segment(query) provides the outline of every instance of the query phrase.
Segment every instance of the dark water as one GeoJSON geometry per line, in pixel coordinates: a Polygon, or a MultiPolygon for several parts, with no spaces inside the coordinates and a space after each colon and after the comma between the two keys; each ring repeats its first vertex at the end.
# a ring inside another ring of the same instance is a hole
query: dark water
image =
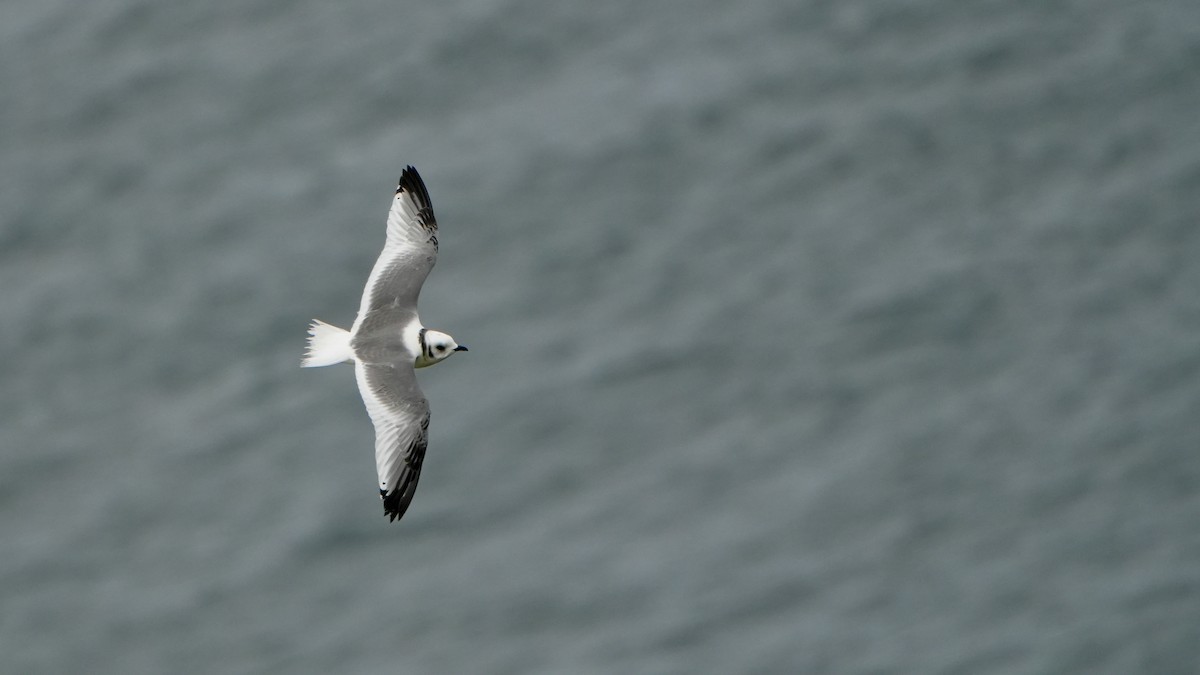
{"type": "Polygon", "coordinates": [[[462,1],[410,7],[380,1],[199,3],[37,1],[0,6],[0,447],[0,671],[18,673],[1200,673],[1200,3],[1174,2],[632,2],[462,1]],[[408,162],[422,169],[441,221],[442,257],[422,297],[423,318],[472,350],[420,375],[433,409],[432,442],[416,501],[401,524],[386,523],[375,491],[372,433],[348,367],[300,371],[305,324],[313,316],[348,326],[375,255],[395,178],[408,162]]]}

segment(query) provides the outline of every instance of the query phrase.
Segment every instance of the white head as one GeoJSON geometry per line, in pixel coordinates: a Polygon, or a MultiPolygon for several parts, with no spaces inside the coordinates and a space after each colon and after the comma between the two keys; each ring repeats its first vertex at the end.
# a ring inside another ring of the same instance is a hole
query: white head
{"type": "Polygon", "coordinates": [[[415,367],[419,368],[433,365],[447,358],[456,351],[468,351],[467,347],[460,345],[448,334],[433,330],[421,329],[419,333],[419,342],[418,355],[415,361],[415,367]]]}

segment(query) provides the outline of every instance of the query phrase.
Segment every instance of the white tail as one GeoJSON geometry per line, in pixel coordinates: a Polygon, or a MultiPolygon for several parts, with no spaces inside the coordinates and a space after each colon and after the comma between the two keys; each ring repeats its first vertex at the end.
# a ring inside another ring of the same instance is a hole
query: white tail
{"type": "Polygon", "coordinates": [[[351,334],[345,330],[318,320],[314,320],[309,328],[309,334],[307,352],[302,360],[301,367],[321,367],[354,360],[354,355],[350,345],[351,334]]]}

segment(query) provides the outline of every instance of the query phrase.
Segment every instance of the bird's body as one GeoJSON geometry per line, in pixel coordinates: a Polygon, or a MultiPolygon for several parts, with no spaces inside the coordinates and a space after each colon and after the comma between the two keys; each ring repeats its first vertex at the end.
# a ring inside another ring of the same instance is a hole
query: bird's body
{"type": "Polygon", "coordinates": [[[420,290],[438,255],[437,225],[425,184],[411,165],[403,171],[388,218],[386,245],[369,276],[356,320],[349,332],[315,319],[309,330],[308,350],[301,366],[314,367],[353,362],[359,389],[376,431],[376,458],[379,487],[385,514],[394,520],[405,514],[416,488],[428,441],[429,406],[417,382],[414,369],[436,364],[454,352],[467,350],[446,333],[426,329],[418,318],[417,303],[420,290]]]}

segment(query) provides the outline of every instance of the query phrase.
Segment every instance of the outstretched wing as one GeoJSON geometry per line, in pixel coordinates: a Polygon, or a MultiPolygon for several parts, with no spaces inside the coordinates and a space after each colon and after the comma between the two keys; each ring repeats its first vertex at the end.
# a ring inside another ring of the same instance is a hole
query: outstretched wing
{"type": "Polygon", "coordinates": [[[388,218],[385,245],[368,278],[353,332],[371,311],[387,307],[396,307],[415,311],[421,287],[436,261],[438,250],[437,225],[428,191],[415,167],[407,166],[402,172],[388,218]]]}
{"type": "Polygon", "coordinates": [[[385,515],[393,521],[403,516],[414,496],[427,446],[429,418],[429,406],[419,387],[411,364],[368,364],[360,361],[355,364],[357,382],[368,413],[376,430],[375,452],[380,493],[383,502],[385,515]]]}

